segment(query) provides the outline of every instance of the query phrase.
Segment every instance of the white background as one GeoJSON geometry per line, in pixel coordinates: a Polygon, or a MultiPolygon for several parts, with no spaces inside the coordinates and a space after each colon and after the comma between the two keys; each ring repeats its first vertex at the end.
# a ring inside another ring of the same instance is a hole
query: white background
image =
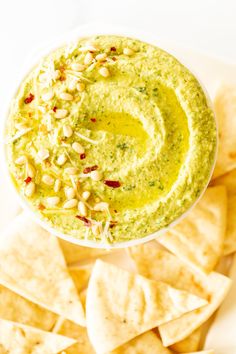
{"type": "Polygon", "coordinates": [[[230,0],[100,0],[0,0],[0,42],[1,46],[0,59],[0,99],[14,80],[28,54],[35,48],[59,35],[80,25],[92,22],[111,23],[117,25],[123,25],[139,29],[144,29],[155,34],[159,39],[175,42],[184,46],[206,52],[211,55],[219,57],[229,62],[236,62],[236,0],[230,0]]]}

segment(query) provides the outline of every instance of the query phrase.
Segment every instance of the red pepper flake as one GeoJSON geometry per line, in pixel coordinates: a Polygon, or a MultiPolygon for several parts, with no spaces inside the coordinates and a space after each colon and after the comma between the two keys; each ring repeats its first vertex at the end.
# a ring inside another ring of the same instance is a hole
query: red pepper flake
{"type": "Polygon", "coordinates": [[[55,112],[57,111],[57,107],[55,105],[53,108],[54,113],[55,112]]]}
{"type": "Polygon", "coordinates": [[[91,118],[90,120],[95,123],[96,122],[96,118],[91,118]]]}
{"type": "Polygon", "coordinates": [[[83,171],[84,174],[87,174],[98,169],[98,166],[96,165],[90,167],[86,167],[83,171]]]}
{"type": "Polygon", "coordinates": [[[80,154],[80,159],[82,160],[86,158],[86,154],[85,153],[81,153],[83,154],[80,154]]]}
{"type": "Polygon", "coordinates": [[[121,183],[119,181],[105,180],[104,179],[104,184],[108,186],[113,188],[117,188],[121,186],[121,183]]]}
{"type": "Polygon", "coordinates": [[[45,206],[44,205],[40,203],[38,206],[39,211],[40,210],[44,210],[45,208],[45,206]]]}
{"type": "Polygon", "coordinates": [[[34,99],[35,97],[31,92],[28,97],[25,98],[24,103],[27,104],[31,103],[34,99]]]}
{"type": "Polygon", "coordinates": [[[84,226],[91,227],[92,225],[92,224],[91,220],[90,220],[83,216],[77,215],[76,214],[76,218],[77,218],[82,221],[84,222],[84,226]]]}
{"type": "Polygon", "coordinates": [[[66,80],[66,76],[65,75],[61,75],[59,79],[61,81],[65,81],[66,80]]]}
{"type": "Polygon", "coordinates": [[[118,222],[116,221],[110,221],[110,223],[109,227],[112,228],[116,226],[118,222]]]}
{"type": "Polygon", "coordinates": [[[117,58],[116,57],[112,57],[113,62],[114,61],[117,61],[117,58]]]}
{"type": "Polygon", "coordinates": [[[117,213],[117,211],[118,210],[114,209],[114,212],[117,213]]]}
{"type": "Polygon", "coordinates": [[[115,48],[114,46],[110,48],[110,51],[116,52],[116,46],[115,48]]]}
{"type": "Polygon", "coordinates": [[[28,184],[32,181],[32,178],[28,176],[24,181],[27,185],[28,184]]]}

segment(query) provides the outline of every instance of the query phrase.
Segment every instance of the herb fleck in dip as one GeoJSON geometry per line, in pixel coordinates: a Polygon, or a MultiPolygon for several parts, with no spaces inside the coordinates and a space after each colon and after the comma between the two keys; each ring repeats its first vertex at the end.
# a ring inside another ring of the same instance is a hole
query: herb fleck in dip
{"type": "Polygon", "coordinates": [[[49,55],[30,73],[22,84],[12,104],[7,127],[7,152],[9,167],[13,180],[20,193],[42,219],[58,230],[76,238],[113,242],[123,241],[143,237],[168,225],[186,211],[198,197],[208,179],[214,158],[216,143],[216,129],[212,111],[208,106],[205,96],[198,82],[192,74],[172,56],[158,48],[139,41],[123,37],[109,36],[98,36],[80,40],[76,43],[56,50],[49,55]]]}

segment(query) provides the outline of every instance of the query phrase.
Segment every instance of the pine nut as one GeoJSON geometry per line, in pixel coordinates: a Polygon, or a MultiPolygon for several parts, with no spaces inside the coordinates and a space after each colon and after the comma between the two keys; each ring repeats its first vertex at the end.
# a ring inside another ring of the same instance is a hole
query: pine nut
{"type": "Polygon", "coordinates": [[[55,193],[58,193],[61,187],[61,180],[58,179],[55,181],[54,188],[55,193]]]}
{"type": "Polygon", "coordinates": [[[92,44],[88,44],[84,46],[79,48],[79,51],[82,52],[89,52],[87,51],[91,52],[95,52],[99,50],[98,47],[92,44]]]}
{"type": "Polygon", "coordinates": [[[58,156],[57,160],[57,164],[60,166],[64,165],[67,160],[67,156],[64,154],[62,154],[58,156]]]}
{"type": "Polygon", "coordinates": [[[85,89],[85,84],[83,83],[78,83],[76,87],[79,92],[83,92],[85,89]]]}
{"type": "Polygon", "coordinates": [[[27,173],[27,177],[28,176],[32,178],[34,178],[36,173],[35,169],[32,165],[28,163],[26,169],[27,173]]]}
{"type": "Polygon", "coordinates": [[[82,193],[82,197],[86,202],[88,200],[91,194],[89,191],[85,191],[82,193]]]}
{"type": "Polygon", "coordinates": [[[107,54],[105,53],[100,53],[102,54],[98,54],[95,58],[97,61],[102,61],[107,58],[107,54]]]}
{"type": "Polygon", "coordinates": [[[65,109],[57,109],[54,115],[55,117],[55,118],[59,119],[63,119],[64,118],[68,115],[68,111],[65,109]]]}
{"type": "Polygon", "coordinates": [[[67,125],[63,126],[63,133],[65,137],[69,138],[73,135],[73,131],[70,125],[67,125]]]}
{"type": "Polygon", "coordinates": [[[43,148],[39,150],[37,156],[38,154],[39,159],[42,161],[46,160],[49,156],[49,152],[48,149],[45,149],[43,148]]]}
{"type": "Polygon", "coordinates": [[[36,185],[35,187],[35,183],[31,181],[31,182],[26,185],[24,193],[25,193],[25,196],[30,197],[32,197],[35,191],[36,185]]]}
{"type": "Polygon", "coordinates": [[[68,85],[67,85],[69,90],[72,91],[76,89],[77,81],[76,80],[72,80],[70,81],[69,81],[68,85]]]}
{"type": "Polygon", "coordinates": [[[97,170],[93,171],[90,173],[90,175],[91,179],[95,181],[100,181],[102,178],[103,177],[101,172],[97,170]]]}
{"type": "Polygon", "coordinates": [[[53,97],[54,95],[53,91],[49,91],[43,94],[42,95],[41,97],[44,102],[50,101],[53,97]]]}
{"type": "Polygon", "coordinates": [[[45,184],[50,186],[54,184],[54,178],[49,175],[46,174],[42,176],[42,182],[45,184]]]}
{"type": "Polygon", "coordinates": [[[132,49],[128,48],[124,48],[123,50],[123,54],[129,56],[130,56],[134,54],[134,51],[132,49]]]}
{"type": "Polygon", "coordinates": [[[49,206],[53,207],[59,204],[60,200],[60,198],[56,196],[52,197],[48,197],[46,200],[46,204],[49,206]]]}
{"type": "Polygon", "coordinates": [[[73,100],[73,96],[71,94],[64,92],[62,92],[59,94],[59,98],[66,101],[70,101],[73,100]]]}
{"type": "Polygon", "coordinates": [[[83,154],[85,151],[85,150],[81,144],[77,142],[74,142],[72,145],[73,150],[79,154],[83,154]]]}
{"type": "Polygon", "coordinates": [[[109,70],[105,67],[101,67],[99,70],[99,74],[105,78],[109,77],[110,75],[110,74],[109,70]]]}
{"type": "Polygon", "coordinates": [[[27,160],[26,156],[23,155],[19,157],[15,160],[15,164],[18,165],[22,165],[26,163],[27,161],[27,160]]]}
{"type": "Polygon", "coordinates": [[[94,206],[94,210],[97,211],[104,211],[108,209],[109,205],[109,204],[105,202],[101,202],[99,203],[94,206]]]}
{"type": "Polygon", "coordinates": [[[75,71],[81,72],[85,70],[86,66],[82,64],[78,63],[73,63],[71,64],[71,68],[74,72],[75,71]]]}
{"type": "Polygon", "coordinates": [[[90,65],[93,61],[93,57],[92,53],[88,52],[85,56],[84,60],[84,64],[86,65],[90,65]]]}
{"type": "Polygon", "coordinates": [[[66,201],[63,206],[64,209],[71,209],[76,207],[78,203],[77,199],[71,199],[67,201],[66,201]]]}
{"type": "Polygon", "coordinates": [[[65,173],[69,174],[70,175],[74,175],[78,174],[78,169],[74,167],[69,167],[65,169],[65,173]]]}
{"type": "Polygon", "coordinates": [[[81,216],[87,216],[87,208],[85,204],[81,201],[79,201],[78,206],[79,214],[80,212],[81,216]]]}
{"type": "Polygon", "coordinates": [[[74,188],[72,187],[66,187],[64,191],[65,191],[66,198],[69,200],[72,199],[74,199],[76,194],[74,188]]]}

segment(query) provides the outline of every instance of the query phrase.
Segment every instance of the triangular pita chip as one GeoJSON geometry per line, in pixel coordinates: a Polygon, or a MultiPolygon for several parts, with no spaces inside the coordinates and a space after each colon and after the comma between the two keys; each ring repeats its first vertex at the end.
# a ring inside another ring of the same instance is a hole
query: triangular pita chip
{"type": "Polygon", "coordinates": [[[139,335],[157,326],[162,323],[165,323],[179,317],[183,314],[194,309],[206,305],[206,301],[187,292],[178,290],[164,283],[154,281],[133,273],[130,273],[114,265],[97,260],[93,269],[88,288],[86,306],[87,326],[89,338],[91,342],[98,354],[108,352],[113,350],[139,335]]]}
{"type": "Polygon", "coordinates": [[[76,339],[77,342],[67,349],[66,348],[66,353],[69,354],[95,354],[95,352],[88,338],[87,331],[87,329],[76,324],[68,320],[64,320],[60,318],[59,318],[57,323],[53,331],[55,333],[56,333],[72,338],[76,339]]]}
{"type": "Polygon", "coordinates": [[[15,322],[19,322],[26,325],[36,327],[46,331],[50,331],[54,325],[58,317],[55,313],[51,312],[24,298],[7,288],[1,285],[0,286],[0,318],[3,319],[15,322]]]}
{"type": "Polygon", "coordinates": [[[4,242],[0,243],[0,283],[29,300],[81,325],[85,325],[84,311],[80,299],[73,281],[70,276],[61,250],[59,246],[57,238],[53,236],[36,224],[29,218],[27,213],[23,213],[16,218],[4,235],[4,242]]]}
{"type": "Polygon", "coordinates": [[[26,326],[21,324],[0,319],[0,349],[1,353],[7,353],[16,354],[20,353],[29,354],[37,354],[41,353],[46,354],[55,354],[65,349],[77,341],[73,339],[40,330],[33,327],[26,326]]]}
{"type": "Polygon", "coordinates": [[[223,186],[216,186],[207,189],[203,197],[189,213],[189,214],[174,227],[165,233],[158,236],[157,241],[159,242],[177,256],[191,266],[201,271],[208,273],[214,269],[223,251],[223,245],[226,229],[227,197],[226,188],[223,186]]]}
{"type": "Polygon", "coordinates": [[[69,264],[86,261],[87,260],[95,259],[103,255],[106,255],[112,252],[112,251],[104,249],[85,247],[79,246],[61,239],[59,239],[60,246],[63,252],[67,264],[69,264]]]}
{"type": "Polygon", "coordinates": [[[159,326],[159,330],[164,346],[169,346],[173,344],[182,340],[188,336],[210,318],[210,317],[220,305],[226,296],[230,288],[231,283],[230,279],[218,273],[212,272],[207,276],[208,280],[208,288],[207,290],[208,294],[212,294],[209,297],[209,304],[204,307],[183,315],[181,318],[166,323],[159,326]]]}
{"type": "Polygon", "coordinates": [[[215,169],[213,174],[213,178],[220,176],[236,167],[236,140],[235,136],[236,128],[236,87],[221,87],[216,96],[214,104],[219,133],[219,141],[218,154],[215,169]]]}
{"type": "Polygon", "coordinates": [[[87,287],[90,276],[91,275],[92,267],[91,265],[85,265],[87,266],[79,267],[77,266],[69,267],[69,272],[75,284],[76,288],[78,292],[79,293],[87,287]]]}
{"type": "Polygon", "coordinates": [[[232,253],[236,251],[236,216],[235,218],[236,212],[236,169],[235,169],[230,172],[214,180],[213,183],[215,185],[223,185],[227,188],[228,202],[228,208],[227,223],[226,234],[224,244],[224,255],[227,255],[232,253]]]}
{"type": "Polygon", "coordinates": [[[198,350],[202,334],[202,327],[200,327],[187,337],[181,341],[178,342],[169,347],[171,348],[170,349],[174,351],[176,353],[184,353],[188,351],[194,352],[194,351],[198,350]]]}
{"type": "Polygon", "coordinates": [[[108,353],[111,354],[172,354],[172,352],[167,348],[163,346],[161,341],[155,333],[151,331],[149,331],[144,333],[133,339],[127,343],[111,352],[108,353]]]}

